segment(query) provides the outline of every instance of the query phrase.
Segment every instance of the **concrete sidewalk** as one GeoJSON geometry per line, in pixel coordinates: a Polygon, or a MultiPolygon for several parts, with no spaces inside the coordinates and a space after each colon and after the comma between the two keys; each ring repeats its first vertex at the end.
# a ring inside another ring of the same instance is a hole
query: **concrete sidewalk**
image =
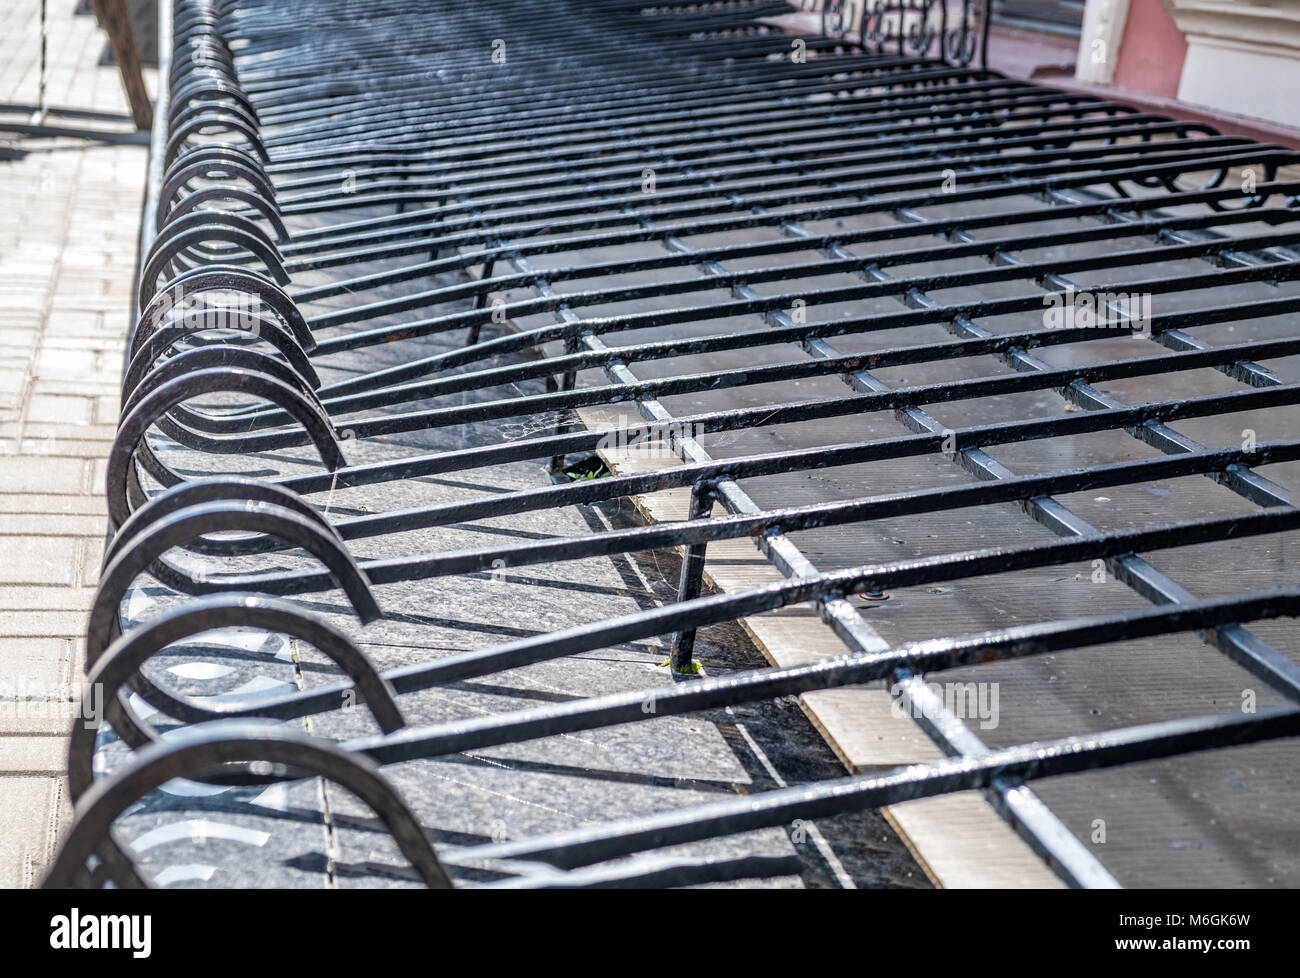
{"type": "Polygon", "coordinates": [[[136,256],[136,245],[148,152],[146,137],[134,132],[116,67],[99,65],[106,41],[91,16],[74,14],[74,3],[48,4],[47,104],[54,107],[34,135],[11,127],[29,124],[38,96],[40,40],[38,0],[16,0],[0,7],[0,249],[0,567],[0,887],[37,886],[69,812],[63,788],[66,733],[70,726],[75,681],[80,677],[84,621],[96,581],[104,537],[103,469],[117,418],[117,390],[136,256]]]}

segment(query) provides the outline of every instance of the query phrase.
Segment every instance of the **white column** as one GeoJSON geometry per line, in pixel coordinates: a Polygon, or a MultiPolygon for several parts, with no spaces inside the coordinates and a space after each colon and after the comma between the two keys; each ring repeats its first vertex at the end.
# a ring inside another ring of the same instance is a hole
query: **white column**
{"type": "Polygon", "coordinates": [[[1113,78],[1128,12],[1129,0],[1087,0],[1081,32],[1081,41],[1077,58],[1076,77],[1081,81],[1097,84],[1110,84],[1113,78]]]}
{"type": "Polygon", "coordinates": [[[1172,16],[1187,36],[1188,48],[1178,95],[1181,101],[1290,126],[1300,126],[1300,0],[1172,0],[1172,16]]]}

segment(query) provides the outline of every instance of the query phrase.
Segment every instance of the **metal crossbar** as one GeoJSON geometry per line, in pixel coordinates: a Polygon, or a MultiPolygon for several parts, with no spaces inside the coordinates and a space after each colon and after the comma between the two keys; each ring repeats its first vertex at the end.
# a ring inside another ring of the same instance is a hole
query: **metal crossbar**
{"type": "Polygon", "coordinates": [[[789,35],[775,24],[790,4],[537,0],[515,3],[175,0],[156,147],[161,157],[106,489],[114,530],[87,630],[87,680],[107,692],[108,720],[135,757],[97,779],[97,730],[86,722],[73,731],[69,779],[79,814],[49,885],[147,882],[111,831],[130,804],[177,774],[218,785],[258,785],[318,774],[354,792],[376,811],[422,883],[542,887],[687,884],[798,872],[790,857],[683,858],[650,850],[976,788],[1065,883],[1115,887],[1118,877],[1027,784],[1041,778],[1293,736],[1300,732],[1300,664],[1248,626],[1297,616],[1300,594],[1286,575],[1271,589],[1237,583],[1205,598],[1145,556],[1206,546],[1230,569],[1244,540],[1284,541],[1300,524],[1282,473],[1297,471],[1300,338],[1284,325],[1300,310],[1297,154],[1100,100],[1008,79],[983,68],[988,26],[977,4],[822,4],[822,35],[789,35]],[[502,843],[435,849],[379,766],[881,681],[948,759],[502,843]],[[1279,705],[990,747],[925,678],[952,669],[1175,635],[1195,635],[1275,693],[1279,705]],[[684,554],[673,603],[381,671],[348,633],[312,615],[300,596],[342,589],[361,622],[383,619],[383,586],[672,549],[684,554]],[[902,593],[1018,572],[1059,572],[1083,561],[1153,606],[1074,617],[955,634],[943,622],[909,642],[887,641],[863,611],[902,593]],[[666,636],[677,684],[466,720],[409,725],[402,697],[565,657],[666,636]],[[331,659],[341,679],[286,693],[205,699],[167,688],[147,663],[189,637],[234,624],[297,637],[331,659]],[[812,664],[693,679],[698,630],[810,602],[847,654],[812,664]],[[674,491],[691,491],[687,519],[483,547],[412,550],[416,532],[674,491]],[[860,554],[879,550],[871,533],[907,516],[943,520],[1012,505],[1029,517],[1002,543],[974,531],[941,551],[817,567],[799,536],[836,527],[860,554]],[[337,493],[518,464],[547,464],[555,481],[375,512],[330,512],[337,493]],[[1215,483],[1154,519],[1107,526],[1065,497],[1196,477],[1215,483]],[[709,544],[749,537],[781,578],[767,585],[705,594],[709,544]],[[1105,436],[1115,456],[1020,474],[989,451],[1091,436],[1105,436]],[[933,459],[975,478],[880,492],[862,483],[863,466],[933,459]],[[359,695],[380,732],[327,744],[282,723],[344,711],[359,695]],[[815,473],[841,474],[840,493],[776,505],[771,484],[815,473]],[[176,600],[144,624],[123,616],[123,603],[144,574],[176,600]],[[1267,427],[1209,445],[1172,426],[1233,418],[1267,427]],[[642,438],[658,464],[576,482],[642,438]],[[434,440],[418,455],[369,452],[411,433],[434,440]],[[378,541],[382,557],[355,557],[348,541],[378,541]],[[1136,379],[1166,393],[1130,403],[1136,379]],[[641,420],[603,421],[620,406],[641,420]]]}

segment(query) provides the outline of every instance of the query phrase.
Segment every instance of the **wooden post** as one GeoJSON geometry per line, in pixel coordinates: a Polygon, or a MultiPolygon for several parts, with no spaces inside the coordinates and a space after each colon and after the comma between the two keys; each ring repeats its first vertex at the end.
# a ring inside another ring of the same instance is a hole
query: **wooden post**
{"type": "Polygon", "coordinates": [[[139,56],[124,0],[92,0],[92,5],[98,22],[108,36],[113,54],[119,68],[135,124],[140,131],[152,128],[153,112],[144,83],[139,56]]]}

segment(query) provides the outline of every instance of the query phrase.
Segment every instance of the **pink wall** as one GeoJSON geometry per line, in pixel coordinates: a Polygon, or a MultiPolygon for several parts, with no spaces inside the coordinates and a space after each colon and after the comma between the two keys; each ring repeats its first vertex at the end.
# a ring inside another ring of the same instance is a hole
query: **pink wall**
{"type": "Polygon", "coordinates": [[[1173,97],[1177,94],[1187,47],[1185,38],[1160,0],[1131,0],[1113,81],[1115,85],[1151,94],[1173,97]]]}

